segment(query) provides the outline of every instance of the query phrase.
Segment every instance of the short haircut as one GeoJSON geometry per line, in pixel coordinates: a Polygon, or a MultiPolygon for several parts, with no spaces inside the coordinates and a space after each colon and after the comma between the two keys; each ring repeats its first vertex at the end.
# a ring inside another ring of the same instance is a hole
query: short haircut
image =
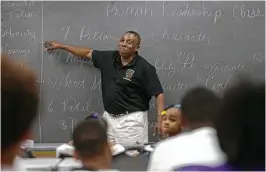
{"type": "Polygon", "coordinates": [[[89,158],[100,155],[102,154],[106,145],[108,145],[106,129],[104,127],[99,121],[98,119],[87,119],[78,124],[75,128],[73,134],[73,144],[78,154],[83,158],[89,158]]]}
{"type": "Polygon", "coordinates": [[[39,98],[39,86],[36,81],[35,73],[31,70],[13,61],[5,54],[1,54],[1,126],[2,139],[1,142],[1,149],[7,149],[15,144],[17,144],[26,132],[29,131],[34,120],[37,115],[38,110],[39,98]]]}
{"type": "Polygon", "coordinates": [[[90,115],[85,118],[84,120],[96,119],[100,120],[99,121],[106,130],[107,131],[108,130],[108,126],[107,121],[103,118],[104,117],[96,113],[94,113],[90,115]]]}
{"type": "Polygon", "coordinates": [[[265,168],[265,83],[254,82],[246,79],[242,79],[226,91],[223,96],[222,101],[220,112],[215,123],[220,144],[223,151],[227,154],[228,158],[228,163],[242,171],[243,170],[253,170],[261,168],[265,168]]]}
{"type": "Polygon", "coordinates": [[[139,46],[141,42],[141,38],[140,34],[135,31],[128,31],[124,34],[132,34],[136,37],[138,38],[138,44],[139,46]]]}
{"type": "Polygon", "coordinates": [[[187,92],[186,92],[184,96],[181,100],[181,105],[182,117],[183,117],[187,120],[192,123],[211,122],[214,120],[217,114],[217,111],[219,107],[221,99],[212,91],[211,91],[204,87],[199,86],[194,88],[193,88],[187,92]]]}

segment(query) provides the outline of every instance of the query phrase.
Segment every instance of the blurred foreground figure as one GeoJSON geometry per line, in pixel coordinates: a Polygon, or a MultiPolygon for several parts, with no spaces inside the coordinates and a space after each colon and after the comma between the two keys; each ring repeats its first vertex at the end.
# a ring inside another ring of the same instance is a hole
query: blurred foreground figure
{"type": "Polygon", "coordinates": [[[228,160],[227,164],[223,168],[222,170],[239,171],[265,171],[265,82],[259,83],[254,82],[246,80],[241,80],[235,85],[226,91],[223,97],[221,109],[218,118],[216,122],[217,133],[222,150],[227,154],[228,160]]]}
{"type": "Polygon", "coordinates": [[[1,54],[1,169],[4,170],[13,170],[11,171],[20,170],[18,171],[25,170],[20,162],[17,156],[21,150],[20,146],[25,140],[31,138],[31,126],[34,120],[37,115],[39,100],[38,93],[39,95],[39,86],[36,82],[36,78],[34,72],[28,68],[20,64],[13,61],[5,54],[1,54]]]}

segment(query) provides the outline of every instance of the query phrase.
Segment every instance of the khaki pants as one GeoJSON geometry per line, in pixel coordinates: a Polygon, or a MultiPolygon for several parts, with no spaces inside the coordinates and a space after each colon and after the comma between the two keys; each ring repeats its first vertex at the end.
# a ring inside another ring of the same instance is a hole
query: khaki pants
{"type": "Polygon", "coordinates": [[[147,111],[141,111],[125,114],[121,114],[121,116],[117,117],[113,117],[112,115],[105,111],[103,115],[108,124],[108,133],[107,131],[108,136],[108,140],[111,142],[115,142],[124,146],[130,146],[143,145],[143,144],[148,142],[148,122],[147,111]]]}

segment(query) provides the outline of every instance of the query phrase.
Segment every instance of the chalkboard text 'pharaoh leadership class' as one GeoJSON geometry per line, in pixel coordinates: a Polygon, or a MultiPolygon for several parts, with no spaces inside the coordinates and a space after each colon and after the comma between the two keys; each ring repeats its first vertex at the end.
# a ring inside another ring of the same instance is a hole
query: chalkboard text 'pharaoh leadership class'
{"type": "Polygon", "coordinates": [[[260,17],[264,17],[265,15],[261,9],[259,8],[249,8],[244,4],[235,4],[233,8],[233,16],[235,19],[242,18],[251,18],[249,19],[260,17]]]}
{"type": "Polygon", "coordinates": [[[179,6],[177,6],[170,2],[166,2],[160,3],[161,5],[160,12],[156,11],[153,10],[151,6],[152,3],[150,3],[146,1],[147,2],[143,2],[143,7],[136,7],[133,5],[129,4],[125,5],[121,5],[117,2],[107,6],[106,9],[106,16],[114,16],[125,17],[129,16],[140,17],[152,17],[158,15],[158,14],[164,17],[211,17],[214,23],[217,23],[218,19],[221,19],[223,16],[223,12],[219,9],[215,9],[213,10],[209,8],[204,5],[204,2],[198,2],[202,4],[200,4],[200,8],[196,8],[192,5],[191,4],[187,4],[179,6]]]}

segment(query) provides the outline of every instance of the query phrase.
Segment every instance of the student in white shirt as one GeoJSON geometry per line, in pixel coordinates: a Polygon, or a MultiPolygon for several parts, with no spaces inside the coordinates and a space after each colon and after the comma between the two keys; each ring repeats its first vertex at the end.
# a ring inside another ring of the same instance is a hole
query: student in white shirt
{"type": "Polygon", "coordinates": [[[182,99],[181,102],[181,121],[182,127],[186,129],[192,131],[185,132],[169,138],[160,142],[156,145],[155,149],[151,156],[148,167],[148,171],[168,171],[177,170],[185,166],[192,165],[202,165],[213,166],[221,164],[225,162],[225,157],[218,144],[218,142],[215,129],[212,127],[215,116],[220,103],[220,98],[218,97],[212,92],[202,87],[198,87],[188,91],[182,99]]]}
{"type": "Polygon", "coordinates": [[[37,116],[39,99],[39,86],[36,81],[37,77],[36,77],[34,72],[29,69],[24,65],[22,65],[13,61],[6,54],[1,54],[1,170],[10,170],[14,171],[18,170],[21,171],[25,170],[20,160],[17,156],[20,151],[20,147],[25,140],[31,137],[31,126],[36,116],[37,116]]]}

